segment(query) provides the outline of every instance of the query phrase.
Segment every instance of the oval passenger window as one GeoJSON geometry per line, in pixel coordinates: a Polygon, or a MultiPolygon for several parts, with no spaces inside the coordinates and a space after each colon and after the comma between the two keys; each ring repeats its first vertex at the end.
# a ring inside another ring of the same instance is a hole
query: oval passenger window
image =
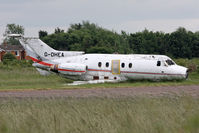
{"type": "Polygon", "coordinates": [[[132,63],[129,63],[129,68],[132,68],[132,63]]]}
{"type": "Polygon", "coordinates": [[[125,63],[122,63],[121,66],[123,69],[125,67],[125,63]]]}
{"type": "Polygon", "coordinates": [[[98,66],[101,67],[102,65],[101,61],[100,63],[99,61],[98,66]]]}
{"type": "Polygon", "coordinates": [[[109,67],[109,63],[107,61],[106,63],[106,67],[109,67]]]}

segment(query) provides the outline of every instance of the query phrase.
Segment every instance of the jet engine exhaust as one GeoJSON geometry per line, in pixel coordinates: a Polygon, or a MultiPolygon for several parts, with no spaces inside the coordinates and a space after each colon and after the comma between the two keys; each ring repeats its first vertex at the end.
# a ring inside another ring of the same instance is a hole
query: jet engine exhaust
{"type": "Polygon", "coordinates": [[[54,64],[56,65],[52,65],[50,68],[50,71],[58,73],[58,64],[54,64]]]}

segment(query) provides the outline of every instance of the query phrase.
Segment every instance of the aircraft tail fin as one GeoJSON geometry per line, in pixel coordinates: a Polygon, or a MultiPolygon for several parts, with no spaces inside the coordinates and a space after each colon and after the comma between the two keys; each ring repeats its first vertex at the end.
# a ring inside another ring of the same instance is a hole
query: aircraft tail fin
{"type": "Polygon", "coordinates": [[[50,47],[45,43],[44,42],[37,38],[23,38],[19,40],[21,41],[20,42],[23,47],[24,47],[27,52],[28,55],[32,57],[42,61],[43,60],[52,60],[64,57],[75,56],[84,54],[84,52],[78,51],[58,51],[50,47]]]}
{"type": "Polygon", "coordinates": [[[31,56],[29,57],[39,59],[39,55],[35,52],[34,51],[24,40],[23,42],[21,38],[20,41],[19,39],[20,43],[24,48],[28,56],[31,56]]]}

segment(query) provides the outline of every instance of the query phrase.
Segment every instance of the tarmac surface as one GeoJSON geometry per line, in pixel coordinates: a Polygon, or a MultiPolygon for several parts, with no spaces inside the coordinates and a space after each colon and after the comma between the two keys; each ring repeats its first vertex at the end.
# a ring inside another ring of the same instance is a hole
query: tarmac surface
{"type": "Polygon", "coordinates": [[[28,97],[33,98],[39,98],[58,97],[75,97],[79,98],[94,97],[121,97],[126,96],[124,97],[139,96],[146,96],[144,95],[151,96],[166,96],[171,95],[176,96],[188,95],[196,97],[199,97],[199,85],[192,85],[188,86],[172,86],[152,87],[141,87],[121,88],[100,88],[80,89],[74,89],[50,90],[14,90],[0,91],[0,98],[16,97],[17,98],[24,98],[28,97]]]}

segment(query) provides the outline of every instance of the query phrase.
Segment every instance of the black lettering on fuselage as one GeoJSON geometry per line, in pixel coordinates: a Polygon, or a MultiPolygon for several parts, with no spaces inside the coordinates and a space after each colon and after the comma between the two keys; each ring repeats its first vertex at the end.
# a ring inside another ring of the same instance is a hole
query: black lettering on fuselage
{"type": "Polygon", "coordinates": [[[50,53],[44,52],[44,56],[47,57],[47,56],[56,57],[64,57],[64,53],[62,52],[52,52],[50,53]]]}
{"type": "Polygon", "coordinates": [[[46,53],[45,51],[44,56],[47,57],[48,55],[47,51],[46,53]]]}

